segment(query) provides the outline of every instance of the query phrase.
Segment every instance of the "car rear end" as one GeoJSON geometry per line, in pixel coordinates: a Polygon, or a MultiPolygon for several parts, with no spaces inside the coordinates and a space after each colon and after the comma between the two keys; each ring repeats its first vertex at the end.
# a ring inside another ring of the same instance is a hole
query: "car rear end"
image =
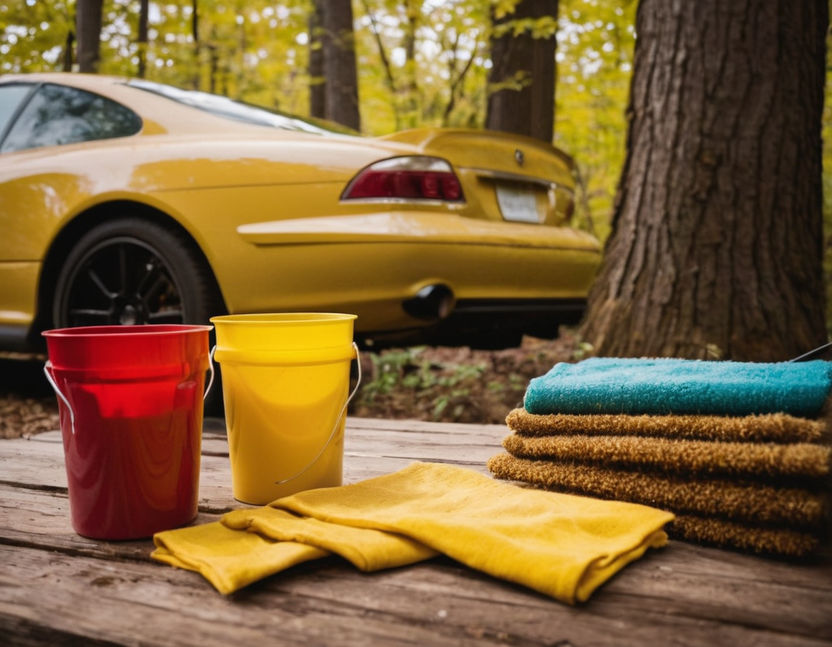
{"type": "MultiPolygon", "coordinates": [[[[551,146],[529,139],[498,133],[458,130],[431,129],[401,132],[378,140],[377,155],[339,185],[297,186],[304,196],[304,217],[255,222],[237,227],[239,235],[285,268],[274,272],[283,294],[292,295],[294,308],[302,294],[324,295],[331,307],[359,314],[358,331],[383,343],[408,341],[495,346],[515,344],[523,333],[546,337],[557,336],[559,324],[577,323],[583,312],[589,288],[600,261],[600,245],[595,238],[570,226],[573,184],[571,159],[551,146]],[[337,215],[326,213],[335,198],[338,202],[337,215]],[[322,267],[337,269],[324,275],[322,267]]],[[[345,159],[345,153],[332,155],[332,159],[345,159]]]]}
{"type": "Polygon", "coordinates": [[[477,338],[486,345],[507,342],[523,333],[546,337],[556,336],[559,324],[575,324],[584,312],[587,294],[600,261],[600,245],[595,238],[570,226],[574,207],[574,162],[568,155],[545,142],[515,135],[490,131],[451,129],[422,129],[393,134],[384,140],[411,145],[423,155],[448,161],[459,182],[459,199],[444,201],[456,215],[488,224],[488,228],[469,232],[465,242],[460,238],[457,261],[452,276],[438,277],[433,284],[426,283],[403,307],[413,315],[435,320],[434,337],[439,342],[459,343],[477,338]],[[453,307],[443,305],[450,297],[453,307]]]}

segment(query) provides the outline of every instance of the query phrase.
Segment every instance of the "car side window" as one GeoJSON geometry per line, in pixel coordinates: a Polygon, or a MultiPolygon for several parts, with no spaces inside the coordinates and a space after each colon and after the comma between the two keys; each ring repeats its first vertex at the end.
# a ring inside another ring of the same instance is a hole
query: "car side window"
{"type": "Polygon", "coordinates": [[[141,129],[141,120],[134,112],[115,102],[95,94],[74,88],[50,84],[45,84],[39,87],[15,122],[2,145],[0,152],[5,152],[133,135],[141,129]]]}
{"type": "Polygon", "coordinates": [[[33,86],[29,84],[11,84],[9,85],[0,86],[0,135],[5,132],[10,122],[21,103],[31,92],[33,86]]]}

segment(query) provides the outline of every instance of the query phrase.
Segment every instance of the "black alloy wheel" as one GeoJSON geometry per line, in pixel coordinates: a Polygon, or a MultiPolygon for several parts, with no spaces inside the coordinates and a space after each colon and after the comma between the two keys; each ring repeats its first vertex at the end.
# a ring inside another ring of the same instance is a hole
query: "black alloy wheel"
{"type": "Polygon", "coordinates": [[[89,250],[75,267],[67,282],[69,289],[64,295],[60,310],[60,325],[73,326],[113,324],[122,325],[157,323],[184,323],[184,315],[180,289],[167,266],[154,249],[137,239],[130,237],[120,237],[104,241],[89,250]]]}
{"type": "MultiPolygon", "coordinates": [[[[52,315],[54,328],[88,325],[168,324],[208,324],[211,316],[225,313],[224,305],[209,267],[190,239],[175,229],[136,217],[120,217],[103,222],[88,231],[74,244],[59,273],[54,294],[52,315]]],[[[220,366],[215,365],[216,380],[205,402],[205,414],[222,416],[223,411],[220,366]]]]}
{"type": "Polygon", "coordinates": [[[221,309],[211,277],[189,242],[179,233],[155,223],[133,218],[119,218],[98,225],[81,237],[68,256],[58,277],[53,305],[53,321],[55,326],[204,323],[221,309]]]}

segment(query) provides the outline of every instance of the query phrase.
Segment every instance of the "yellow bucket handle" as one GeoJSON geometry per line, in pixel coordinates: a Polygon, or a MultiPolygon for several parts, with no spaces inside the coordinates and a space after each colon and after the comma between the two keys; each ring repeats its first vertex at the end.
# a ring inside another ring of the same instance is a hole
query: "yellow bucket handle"
{"type": "MultiPolygon", "coordinates": [[[[357,382],[343,405],[335,422],[332,431],[323,446],[311,461],[307,465],[294,475],[285,479],[279,480],[274,482],[275,485],[281,485],[293,480],[302,475],[312,467],[328,447],[336,433],[349,404],[357,392],[362,379],[362,372],[360,360],[360,353],[357,344],[353,341],[352,346],[355,355],[352,359],[357,362],[357,382]]],[[[208,390],[213,382],[214,375],[213,362],[214,354],[217,349],[216,345],[210,350],[211,381],[208,390]]]]}
{"type": "Polygon", "coordinates": [[[275,481],[274,485],[281,485],[293,480],[304,474],[309,469],[314,465],[328,447],[335,435],[339,427],[341,420],[346,412],[348,405],[355,395],[361,382],[362,374],[359,351],[356,343],[352,342],[355,353],[355,360],[357,363],[357,382],[343,405],[335,422],[332,430],[327,440],[313,459],[302,469],[291,477],[281,480],[275,481]]]}

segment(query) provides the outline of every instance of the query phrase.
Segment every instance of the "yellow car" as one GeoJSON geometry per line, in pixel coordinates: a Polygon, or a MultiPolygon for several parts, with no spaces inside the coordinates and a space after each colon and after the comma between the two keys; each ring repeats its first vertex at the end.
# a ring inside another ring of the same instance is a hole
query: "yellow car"
{"type": "Polygon", "coordinates": [[[218,312],[339,311],[358,314],[356,332],[364,339],[500,345],[513,342],[520,333],[555,336],[558,324],[579,318],[600,257],[599,241],[569,225],[573,202],[572,160],[564,153],[539,141],[487,131],[424,128],[377,138],[361,137],[221,97],[140,80],[73,74],[0,76],[0,346],[7,349],[32,348],[42,329],[75,325],[202,322],[218,312]]]}

